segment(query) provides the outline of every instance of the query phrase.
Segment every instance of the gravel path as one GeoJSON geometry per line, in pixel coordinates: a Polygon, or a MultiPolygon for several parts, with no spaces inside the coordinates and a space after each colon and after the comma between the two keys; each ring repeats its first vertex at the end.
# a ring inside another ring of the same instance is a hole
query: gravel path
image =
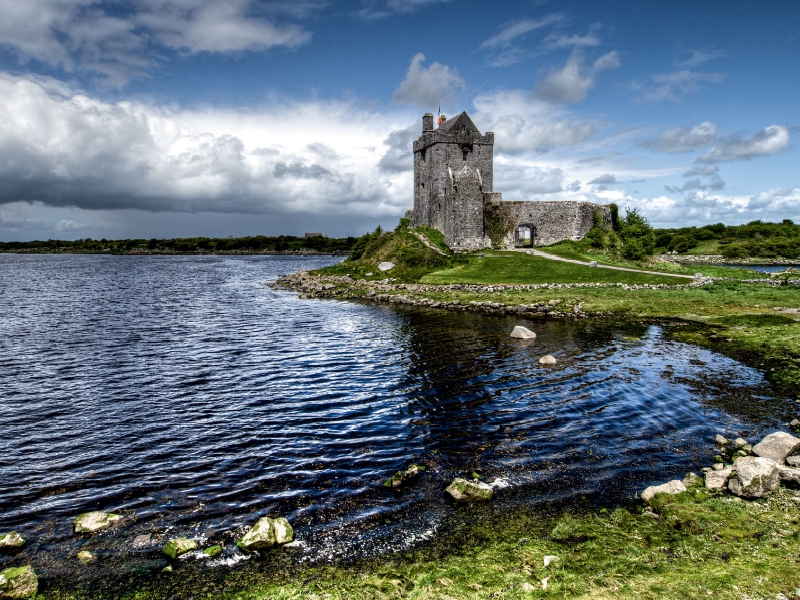
{"type": "MultiPolygon", "coordinates": [[[[597,264],[596,263],[595,268],[600,268],[640,273],[655,275],[661,275],[689,279],[694,279],[694,277],[690,275],[666,273],[662,273],[645,270],[597,264]]],[[[542,257],[550,260],[554,260],[587,266],[591,266],[589,262],[582,261],[564,258],[535,249],[531,249],[530,252],[534,255],[542,257]]],[[[526,252],[529,250],[516,250],[526,252]]]]}

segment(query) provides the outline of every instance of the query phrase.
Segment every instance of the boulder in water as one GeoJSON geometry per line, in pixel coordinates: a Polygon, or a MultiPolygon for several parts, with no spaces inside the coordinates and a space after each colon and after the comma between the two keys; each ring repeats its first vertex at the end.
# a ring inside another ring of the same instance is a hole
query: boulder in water
{"type": "Polygon", "coordinates": [[[38,588],[38,578],[32,567],[28,565],[29,566],[6,568],[0,572],[0,598],[11,599],[21,599],[33,597],[37,594],[38,588]]]}
{"type": "Polygon", "coordinates": [[[459,501],[463,500],[468,501],[473,501],[490,500],[493,496],[493,490],[492,486],[478,481],[471,481],[457,477],[451,483],[445,490],[454,500],[459,501]]]}
{"type": "Polygon", "coordinates": [[[778,463],[783,463],[787,456],[792,454],[800,450],[800,439],[787,433],[778,431],[768,435],[752,448],[752,453],[757,456],[773,460],[778,463]]]}
{"type": "Polygon", "coordinates": [[[641,495],[642,500],[650,504],[654,496],[659,493],[676,494],[687,491],[682,481],[678,480],[673,480],[664,484],[656,486],[650,486],[643,491],[641,495]]]}
{"type": "Polygon", "coordinates": [[[18,549],[25,545],[26,542],[24,538],[16,532],[12,531],[2,535],[0,535],[0,551],[6,551],[18,549]]]}
{"type": "Polygon", "coordinates": [[[80,515],[74,519],[73,524],[75,533],[93,533],[104,530],[114,523],[123,519],[122,515],[98,511],[92,511],[80,515]]]}
{"type": "Polygon", "coordinates": [[[424,471],[426,467],[412,463],[405,471],[399,471],[383,483],[383,486],[395,489],[400,487],[408,483],[413,479],[417,477],[420,471],[424,471]]]}
{"type": "Polygon", "coordinates": [[[728,482],[728,488],[734,495],[749,498],[761,498],[765,493],[777,489],[780,483],[780,477],[776,462],[769,458],[748,456],[737,459],[733,466],[733,471],[728,482]]]}
{"type": "Polygon", "coordinates": [[[77,553],[77,558],[82,564],[87,564],[93,561],[95,557],[92,553],[86,550],[83,550],[77,553]]]}
{"type": "Polygon", "coordinates": [[[241,549],[247,551],[265,549],[277,544],[280,545],[288,543],[293,540],[293,530],[286,518],[277,518],[263,517],[241,538],[237,542],[237,546],[241,549]]]}
{"type": "Polygon", "coordinates": [[[208,548],[203,551],[206,555],[212,558],[222,553],[222,547],[219,545],[215,545],[208,548]]]}
{"type": "Polygon", "coordinates": [[[181,555],[198,548],[198,543],[194,540],[182,537],[169,539],[162,552],[174,560],[181,555]]]}
{"type": "Polygon", "coordinates": [[[557,364],[557,360],[551,355],[547,355],[542,357],[538,360],[539,364],[546,365],[553,365],[557,364]]]}
{"type": "Polygon", "coordinates": [[[511,338],[522,339],[535,339],[537,334],[533,332],[525,327],[521,326],[515,326],[513,330],[510,335],[511,338]]]}

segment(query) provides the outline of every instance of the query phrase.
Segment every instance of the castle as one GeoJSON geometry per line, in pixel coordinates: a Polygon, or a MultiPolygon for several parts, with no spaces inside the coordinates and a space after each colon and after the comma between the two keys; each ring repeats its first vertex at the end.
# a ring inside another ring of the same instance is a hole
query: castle
{"type": "Polygon", "coordinates": [[[544,246],[564,240],[581,240],[593,226],[595,212],[609,228],[612,215],[609,207],[586,202],[568,201],[502,201],[502,194],[493,191],[493,155],[494,133],[481,134],[465,111],[450,120],[442,117],[434,130],[434,116],[428,112],[422,118],[422,136],[413,144],[414,158],[414,208],[406,213],[413,226],[428,225],[442,232],[448,245],[455,250],[477,250],[493,246],[509,249],[517,247],[544,246]]]}

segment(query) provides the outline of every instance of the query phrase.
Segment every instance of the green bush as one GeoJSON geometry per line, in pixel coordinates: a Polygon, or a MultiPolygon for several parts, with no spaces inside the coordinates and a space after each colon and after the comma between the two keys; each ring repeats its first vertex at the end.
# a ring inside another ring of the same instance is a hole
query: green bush
{"type": "Polygon", "coordinates": [[[739,245],[730,245],[723,249],[722,252],[723,257],[727,259],[744,259],[749,258],[749,253],[743,246],[739,245]]]}

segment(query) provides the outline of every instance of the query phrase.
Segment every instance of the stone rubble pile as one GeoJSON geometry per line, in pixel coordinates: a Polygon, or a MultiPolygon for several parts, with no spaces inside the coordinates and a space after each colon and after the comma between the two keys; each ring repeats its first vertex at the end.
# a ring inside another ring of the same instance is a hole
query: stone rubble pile
{"type": "MultiPolygon", "coordinates": [[[[800,439],[786,432],[779,431],[767,435],[754,447],[741,437],[731,441],[718,434],[714,440],[718,453],[714,458],[715,462],[713,467],[703,468],[704,478],[690,472],[682,481],[674,480],[662,485],[648,487],[641,494],[642,500],[649,504],[658,493],[676,494],[683,492],[688,488],[704,485],[707,490],[723,493],[727,492],[743,499],[758,499],[778,489],[781,484],[793,486],[800,485],[800,439]]],[[[796,496],[799,503],[800,496],[796,496]]]]}

